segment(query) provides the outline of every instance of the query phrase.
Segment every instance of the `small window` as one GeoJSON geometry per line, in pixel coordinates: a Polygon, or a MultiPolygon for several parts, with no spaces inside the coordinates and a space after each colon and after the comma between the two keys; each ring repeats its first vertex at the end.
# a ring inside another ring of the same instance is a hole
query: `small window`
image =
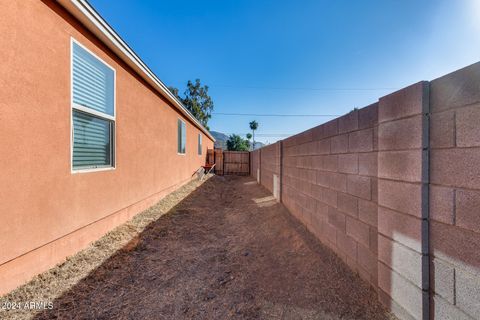
{"type": "Polygon", "coordinates": [[[202,155],[202,136],[199,132],[198,137],[198,155],[202,155]]]}
{"type": "Polygon", "coordinates": [[[178,120],[178,145],[177,152],[180,154],[185,154],[186,150],[186,127],[185,122],[179,119],[178,120]]]}
{"type": "Polygon", "coordinates": [[[115,71],[72,39],[72,128],[73,132],[72,151],[72,166],[73,170],[108,168],[114,167],[114,146],[115,112],[114,90],[115,82],[115,71]]]}

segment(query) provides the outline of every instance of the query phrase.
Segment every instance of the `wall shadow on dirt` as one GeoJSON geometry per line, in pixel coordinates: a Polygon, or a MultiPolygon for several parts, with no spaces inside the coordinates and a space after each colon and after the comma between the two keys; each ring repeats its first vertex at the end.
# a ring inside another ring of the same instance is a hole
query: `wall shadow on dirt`
{"type": "Polygon", "coordinates": [[[262,206],[252,200],[268,196],[269,192],[259,185],[247,183],[252,179],[247,177],[213,177],[194,191],[168,213],[149,225],[143,232],[59,298],[54,301],[54,309],[37,314],[35,319],[225,319],[229,318],[250,319],[388,319],[389,315],[377,303],[375,292],[350,271],[330,250],[324,247],[295,220],[291,217],[281,204],[262,206]]]}

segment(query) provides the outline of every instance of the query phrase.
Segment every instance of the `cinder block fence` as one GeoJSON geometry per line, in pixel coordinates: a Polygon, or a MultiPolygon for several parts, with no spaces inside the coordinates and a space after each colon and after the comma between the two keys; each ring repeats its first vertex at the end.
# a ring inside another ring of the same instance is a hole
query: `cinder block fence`
{"type": "Polygon", "coordinates": [[[351,112],[341,117],[251,153],[251,174],[270,191],[323,243],[328,246],[353,270],[376,290],[380,301],[402,319],[480,319],[480,62],[430,82],[420,82],[379,99],[377,103],[351,112]]]}

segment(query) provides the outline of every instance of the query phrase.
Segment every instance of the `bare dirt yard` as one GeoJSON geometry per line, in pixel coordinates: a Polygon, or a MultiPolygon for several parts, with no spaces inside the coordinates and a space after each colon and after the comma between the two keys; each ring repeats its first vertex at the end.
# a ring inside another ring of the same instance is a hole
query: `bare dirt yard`
{"type": "Polygon", "coordinates": [[[251,178],[228,176],[211,178],[201,185],[168,212],[149,224],[140,234],[54,300],[54,309],[35,314],[35,319],[389,319],[393,318],[378,303],[375,293],[356,275],[351,272],[330,250],[323,246],[294,219],[281,204],[276,203],[267,190],[257,184],[251,178]]]}

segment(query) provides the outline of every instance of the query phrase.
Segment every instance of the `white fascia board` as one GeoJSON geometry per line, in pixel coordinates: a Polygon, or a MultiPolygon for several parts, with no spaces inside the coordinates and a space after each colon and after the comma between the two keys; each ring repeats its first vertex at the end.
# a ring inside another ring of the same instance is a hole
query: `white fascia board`
{"type": "Polygon", "coordinates": [[[146,81],[156,89],[160,94],[166,98],[184,115],[189,119],[206,135],[214,142],[215,138],[210,133],[183,105],[168,89],[167,87],[148,67],[108,24],[95,10],[86,0],[57,0],[61,5],[84,25],[88,29],[93,33],[106,45],[122,59],[126,63],[131,67],[146,81]]]}

